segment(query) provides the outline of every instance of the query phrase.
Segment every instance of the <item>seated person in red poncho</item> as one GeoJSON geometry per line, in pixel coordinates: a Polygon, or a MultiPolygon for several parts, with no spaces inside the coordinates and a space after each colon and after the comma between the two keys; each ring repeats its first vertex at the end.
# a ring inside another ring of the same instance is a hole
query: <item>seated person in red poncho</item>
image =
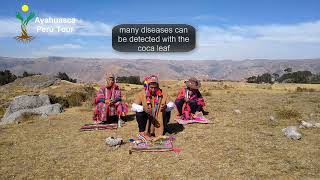
{"type": "Polygon", "coordinates": [[[94,111],[93,120],[96,123],[113,123],[117,122],[120,117],[121,116],[125,116],[128,111],[128,105],[125,103],[121,102],[121,91],[119,87],[115,82],[115,78],[114,74],[110,73],[107,73],[107,78],[106,85],[103,85],[97,93],[95,98],[94,101],[95,107],[94,111]]]}
{"type": "Polygon", "coordinates": [[[179,113],[178,116],[184,116],[183,118],[189,119],[194,117],[203,112],[203,108],[205,104],[204,100],[199,90],[200,86],[201,88],[201,83],[195,78],[193,77],[186,81],[185,80],[185,85],[179,92],[177,97],[175,101],[175,104],[179,113]]]}

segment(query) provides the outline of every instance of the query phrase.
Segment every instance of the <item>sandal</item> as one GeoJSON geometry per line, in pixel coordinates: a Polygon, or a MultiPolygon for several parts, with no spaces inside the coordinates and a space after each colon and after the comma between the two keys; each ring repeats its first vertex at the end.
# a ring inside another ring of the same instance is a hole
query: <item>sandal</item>
{"type": "Polygon", "coordinates": [[[144,142],[147,142],[152,140],[153,139],[149,136],[145,135],[139,133],[138,135],[138,139],[144,142]]]}

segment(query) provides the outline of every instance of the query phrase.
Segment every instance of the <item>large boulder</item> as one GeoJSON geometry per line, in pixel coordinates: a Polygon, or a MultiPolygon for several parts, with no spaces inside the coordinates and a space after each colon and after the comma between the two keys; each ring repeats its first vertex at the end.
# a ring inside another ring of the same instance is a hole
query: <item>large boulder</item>
{"type": "Polygon", "coordinates": [[[21,78],[17,79],[14,83],[15,84],[18,86],[22,86],[32,88],[39,88],[39,89],[48,87],[55,84],[60,81],[60,79],[54,76],[44,75],[34,75],[36,76],[31,76],[23,78],[21,78]]]}
{"type": "Polygon", "coordinates": [[[42,116],[45,117],[49,115],[57,114],[63,112],[63,107],[59,104],[51,104],[48,95],[44,95],[42,94],[40,95],[24,95],[15,97],[14,99],[9,106],[4,116],[1,120],[0,124],[8,124],[13,123],[17,120],[24,114],[28,113],[33,114],[37,114],[42,116]]]}
{"type": "Polygon", "coordinates": [[[37,89],[41,89],[46,88],[53,85],[58,84],[61,80],[58,78],[54,76],[50,75],[36,75],[32,76],[21,78],[16,79],[15,81],[5,85],[1,86],[0,87],[0,91],[4,91],[12,89],[14,87],[20,87],[37,89]]]}

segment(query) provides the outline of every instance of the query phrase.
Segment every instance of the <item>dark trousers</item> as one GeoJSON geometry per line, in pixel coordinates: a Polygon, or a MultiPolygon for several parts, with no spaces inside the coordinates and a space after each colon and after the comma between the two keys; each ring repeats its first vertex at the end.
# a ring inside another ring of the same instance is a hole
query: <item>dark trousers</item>
{"type": "MultiPolygon", "coordinates": [[[[143,111],[144,112],[137,112],[136,115],[136,119],[138,123],[139,132],[143,132],[145,131],[147,127],[146,127],[148,119],[148,115],[147,113],[143,111]]],[[[163,118],[163,122],[165,131],[166,131],[168,123],[169,123],[171,115],[171,112],[164,112],[163,118]]]]}
{"type": "Polygon", "coordinates": [[[101,122],[104,124],[108,124],[117,123],[119,118],[117,115],[112,116],[108,117],[108,120],[106,121],[101,122]]]}
{"type": "MultiPolygon", "coordinates": [[[[190,100],[188,103],[190,107],[191,111],[191,113],[199,112],[202,111],[202,107],[198,105],[196,101],[194,100],[190,100]]],[[[180,115],[182,115],[182,108],[184,103],[185,103],[184,99],[181,99],[175,102],[177,108],[180,115]]]]}

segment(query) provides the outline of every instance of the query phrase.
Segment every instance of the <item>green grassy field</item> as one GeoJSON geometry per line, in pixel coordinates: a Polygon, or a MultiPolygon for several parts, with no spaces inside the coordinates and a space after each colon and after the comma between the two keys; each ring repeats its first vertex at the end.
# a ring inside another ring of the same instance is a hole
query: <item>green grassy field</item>
{"type": "MultiPolygon", "coordinates": [[[[301,129],[302,139],[298,141],[287,139],[280,130],[290,125],[298,125],[300,120],[307,120],[312,112],[318,123],[320,119],[320,85],[282,84],[269,85],[265,84],[261,85],[231,82],[204,82],[201,91],[205,96],[207,105],[205,109],[209,112],[208,119],[213,120],[214,124],[193,124],[182,127],[177,125],[172,118],[170,124],[176,132],[176,140],[173,145],[183,149],[179,155],[173,152],[153,153],[128,153],[129,144],[125,144],[115,150],[105,145],[104,139],[109,136],[121,137],[126,140],[136,136],[138,130],[136,122],[132,117],[125,127],[116,130],[102,131],[80,132],[79,129],[83,124],[91,122],[92,112],[87,102],[81,107],[68,108],[64,113],[44,119],[37,117],[30,117],[20,124],[0,126],[0,175],[1,179],[104,179],[113,177],[115,179],[149,179],[198,178],[205,179],[209,178],[242,179],[254,178],[265,179],[291,179],[320,178],[320,129],[301,129]],[[273,123],[269,121],[269,116],[274,116],[278,122],[273,123]],[[297,92],[297,87],[306,88],[301,92],[297,92]],[[239,109],[241,114],[234,113],[234,109],[239,109]]],[[[126,101],[131,103],[133,99],[133,94],[139,91],[141,86],[121,84],[126,101]]],[[[172,96],[176,95],[181,82],[173,81],[165,81],[160,84],[172,96]]],[[[59,91],[63,88],[56,87],[59,91]]],[[[176,112],[172,112],[174,117],[176,112]]]]}

